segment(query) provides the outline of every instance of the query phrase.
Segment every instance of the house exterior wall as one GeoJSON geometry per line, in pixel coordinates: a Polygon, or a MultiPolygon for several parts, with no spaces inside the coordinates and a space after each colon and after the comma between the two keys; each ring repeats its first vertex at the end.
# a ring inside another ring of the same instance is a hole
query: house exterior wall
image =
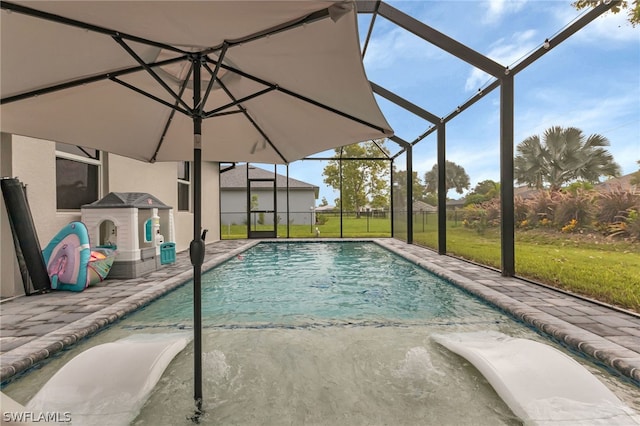
{"type": "MultiPolygon", "coordinates": [[[[2,133],[0,149],[0,171],[2,176],[15,177],[27,185],[27,196],[41,247],[44,248],[62,227],[72,221],[81,220],[81,211],[59,212],[56,208],[56,151],[55,143],[21,136],[2,133]]],[[[193,214],[189,212],[177,212],[177,175],[175,162],[157,163],[151,164],[111,154],[103,154],[101,173],[102,181],[100,198],[111,192],[146,192],[155,196],[166,204],[174,208],[174,222],[176,251],[187,250],[193,237],[193,214]]],[[[22,281],[18,270],[14,246],[5,206],[2,199],[0,218],[0,275],[1,281],[0,296],[7,297],[23,294],[22,281]]],[[[211,242],[219,239],[219,168],[217,163],[203,163],[202,168],[203,209],[202,227],[209,230],[206,242],[211,242]]]]}
{"type": "MultiPolygon", "coordinates": [[[[17,263],[12,234],[4,201],[4,197],[0,197],[0,295],[4,297],[9,297],[18,294],[24,293],[17,263]]],[[[12,139],[10,134],[0,133],[0,176],[9,177],[14,176],[13,170],[12,153],[12,139]]]]}
{"type": "MultiPolygon", "coordinates": [[[[174,226],[176,239],[176,251],[187,250],[194,234],[192,212],[178,211],[177,181],[176,162],[167,162],[150,164],[119,156],[109,155],[109,192],[146,192],[152,194],[164,203],[173,207],[174,226]]],[[[202,163],[202,228],[209,230],[206,241],[211,242],[219,239],[219,210],[219,198],[218,194],[219,182],[219,171],[218,163],[202,163]]],[[[193,185],[191,185],[191,206],[193,206],[193,185]]]]}
{"type": "MultiPolygon", "coordinates": [[[[234,224],[246,224],[247,198],[246,191],[238,190],[222,189],[220,195],[221,222],[223,226],[234,224]]],[[[290,223],[295,225],[315,223],[315,210],[311,208],[316,204],[315,193],[313,188],[307,189],[298,189],[289,191],[289,204],[290,212],[289,219],[290,223]]],[[[258,196],[258,205],[257,210],[273,210],[273,194],[271,190],[262,190],[253,188],[252,193],[258,196]]],[[[287,200],[286,189],[279,188],[277,192],[277,215],[280,216],[280,223],[284,224],[286,222],[287,210],[287,200]]],[[[265,224],[272,224],[273,222],[271,215],[265,215],[265,224]]]]}

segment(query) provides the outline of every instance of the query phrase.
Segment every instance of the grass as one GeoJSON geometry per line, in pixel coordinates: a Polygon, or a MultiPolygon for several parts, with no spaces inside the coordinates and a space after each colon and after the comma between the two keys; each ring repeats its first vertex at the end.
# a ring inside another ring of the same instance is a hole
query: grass
{"type": "MultiPolygon", "coordinates": [[[[640,313],[640,243],[610,240],[596,235],[564,234],[556,231],[518,230],[516,234],[515,258],[517,275],[640,313]]],[[[460,221],[449,221],[447,225],[447,252],[452,255],[500,269],[500,241],[499,228],[490,228],[482,233],[463,227],[460,221]]],[[[390,237],[391,223],[389,218],[344,217],[342,221],[342,237],[390,237]]],[[[321,237],[340,237],[340,217],[329,217],[325,224],[313,226],[305,225],[290,225],[290,238],[303,238],[316,237],[315,227],[319,229],[321,237]]],[[[414,223],[414,243],[436,249],[437,245],[436,221],[434,217],[417,217],[414,223]]],[[[246,225],[223,226],[223,239],[247,237],[246,225]]],[[[277,228],[279,237],[286,237],[286,227],[282,225],[277,228]]],[[[396,223],[396,232],[403,233],[402,224],[396,223]]]]}
{"type": "MultiPolygon", "coordinates": [[[[389,218],[382,218],[345,216],[342,220],[342,231],[343,237],[365,237],[374,238],[391,236],[391,223],[389,218]]],[[[316,233],[315,228],[317,227],[320,233],[320,237],[333,238],[337,238],[341,237],[340,226],[340,216],[325,216],[327,223],[310,226],[309,224],[303,225],[291,224],[289,231],[289,238],[307,238],[316,237],[316,233]]],[[[247,237],[247,229],[246,225],[234,225],[228,226],[222,225],[222,239],[235,239],[247,237]]],[[[278,237],[283,238],[287,237],[286,225],[279,223],[277,233],[278,237]]],[[[257,224],[254,230],[271,230],[274,228],[270,225],[263,225],[257,224]]]]}
{"type": "MultiPolygon", "coordinates": [[[[526,278],[640,313],[640,244],[621,241],[611,241],[595,236],[590,237],[569,235],[531,230],[516,232],[515,261],[517,275],[526,278]]],[[[447,253],[496,268],[500,268],[500,243],[499,232],[493,228],[481,235],[473,230],[461,227],[449,227],[447,231],[447,253]]],[[[420,234],[414,234],[414,241],[420,244],[420,234]]],[[[434,243],[426,242],[428,246],[435,247],[434,243]]]]}

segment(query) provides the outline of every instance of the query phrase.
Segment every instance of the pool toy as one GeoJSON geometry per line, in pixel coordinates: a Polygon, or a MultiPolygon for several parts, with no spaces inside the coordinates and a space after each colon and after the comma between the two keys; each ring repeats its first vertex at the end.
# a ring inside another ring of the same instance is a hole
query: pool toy
{"type": "Polygon", "coordinates": [[[531,340],[511,337],[491,330],[465,333],[437,334],[431,336],[433,340],[455,353],[465,358],[481,372],[497,393],[520,419],[527,425],[627,425],[640,425],[640,416],[627,406],[600,381],[578,362],[551,346],[531,340]]]}
{"type": "Polygon", "coordinates": [[[83,291],[87,287],[105,279],[108,274],[116,255],[115,250],[104,248],[91,248],[87,228],[82,222],[71,222],[60,230],[42,252],[51,282],[51,288],[58,290],[83,291]]]}

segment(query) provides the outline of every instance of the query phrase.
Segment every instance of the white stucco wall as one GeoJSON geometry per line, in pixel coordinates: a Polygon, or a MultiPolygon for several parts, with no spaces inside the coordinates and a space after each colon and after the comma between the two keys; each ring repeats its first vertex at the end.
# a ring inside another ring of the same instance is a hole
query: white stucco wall
{"type": "MultiPolygon", "coordinates": [[[[11,229],[4,201],[4,197],[0,197],[0,295],[7,297],[23,293],[22,287],[22,283],[18,268],[11,229]]],[[[0,176],[5,177],[13,177],[12,151],[12,136],[3,132],[0,136],[0,176]]]]}
{"type": "MultiPolygon", "coordinates": [[[[2,176],[16,177],[26,185],[29,203],[41,247],[45,247],[51,239],[63,226],[72,221],[81,220],[80,212],[57,212],[56,207],[56,174],[55,143],[14,135],[3,134],[0,161],[2,176]]],[[[155,196],[166,204],[174,208],[174,219],[176,250],[181,251],[187,249],[193,237],[193,216],[191,212],[177,212],[177,171],[175,162],[150,164],[111,154],[103,155],[101,198],[110,192],[146,192],[155,196]]],[[[203,163],[202,168],[203,212],[202,227],[208,229],[207,242],[219,240],[219,168],[217,163],[203,163]]],[[[2,214],[0,218],[0,276],[2,280],[1,293],[2,297],[8,297],[22,291],[22,283],[17,268],[12,238],[4,204],[2,204],[2,214]]]]}

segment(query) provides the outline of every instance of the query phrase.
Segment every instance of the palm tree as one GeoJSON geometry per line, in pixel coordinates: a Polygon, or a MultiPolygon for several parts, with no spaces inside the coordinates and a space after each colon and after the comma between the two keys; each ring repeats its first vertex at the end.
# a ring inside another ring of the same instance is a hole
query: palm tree
{"type": "MultiPolygon", "coordinates": [[[[453,162],[446,160],[445,167],[446,180],[445,184],[447,191],[450,189],[455,189],[457,193],[461,194],[470,187],[470,179],[464,168],[453,162]]],[[[429,172],[425,172],[425,189],[427,193],[436,193],[438,188],[438,166],[436,163],[429,172]]]]}
{"type": "Polygon", "coordinates": [[[609,141],[603,135],[595,134],[586,137],[581,130],[573,127],[563,128],[558,125],[545,130],[542,140],[538,135],[531,136],[522,141],[517,147],[517,155],[514,161],[514,175],[517,183],[541,189],[547,185],[553,191],[557,191],[564,185],[575,180],[580,180],[591,183],[598,183],[601,176],[610,177],[616,177],[620,175],[620,166],[613,160],[613,156],[603,147],[609,146],[609,141]]]}

